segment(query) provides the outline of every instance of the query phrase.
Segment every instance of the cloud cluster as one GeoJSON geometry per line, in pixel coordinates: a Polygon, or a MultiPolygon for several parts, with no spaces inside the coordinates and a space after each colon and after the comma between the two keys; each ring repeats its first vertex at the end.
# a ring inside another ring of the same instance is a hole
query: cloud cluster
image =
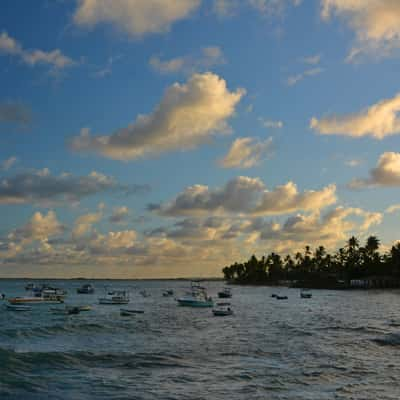
{"type": "Polygon", "coordinates": [[[360,60],[363,56],[371,56],[378,57],[390,55],[394,50],[400,48],[400,2],[397,0],[321,0],[321,16],[323,20],[329,20],[333,15],[343,19],[355,33],[356,37],[355,42],[348,55],[347,60],[351,62],[360,60]]]}
{"type": "Polygon", "coordinates": [[[106,23],[114,25],[116,28],[124,31],[134,37],[138,37],[148,34],[165,32],[169,30],[172,24],[189,16],[192,12],[196,10],[200,4],[202,0],[182,0],[176,1],[154,0],[114,0],[111,7],[109,0],[79,0],[73,19],[76,25],[90,28],[100,23],[106,23]]]}
{"type": "Polygon", "coordinates": [[[224,186],[213,190],[203,185],[195,185],[187,188],[168,204],[150,205],[149,209],[161,215],[168,216],[193,216],[237,214],[258,215],[278,215],[303,210],[317,210],[335,203],[337,199],[335,185],[330,185],[319,191],[306,191],[299,193],[296,186],[293,182],[278,186],[271,191],[267,190],[263,182],[258,178],[240,176],[231,180],[224,186]]]}
{"type": "Polygon", "coordinates": [[[324,117],[318,120],[315,116],[310,120],[310,127],[319,133],[326,135],[337,134],[346,136],[357,137],[370,136],[376,139],[382,139],[387,136],[398,134],[400,133],[400,119],[399,115],[400,109],[400,93],[392,98],[386,99],[379,102],[360,112],[346,115],[336,115],[324,117]]]}
{"type": "Polygon", "coordinates": [[[286,82],[288,86],[293,86],[295,85],[307,77],[314,76],[318,75],[323,72],[323,69],[319,67],[314,67],[316,68],[311,68],[304,71],[298,74],[290,76],[287,78],[286,82]]]}
{"type": "Polygon", "coordinates": [[[44,205],[56,202],[77,201],[85,197],[113,190],[127,193],[137,190],[141,190],[141,186],[133,187],[124,186],[118,183],[115,179],[94,171],[86,176],[78,177],[65,173],[58,176],[52,175],[48,169],[19,173],[11,177],[3,178],[0,182],[0,204],[15,204],[38,203],[44,205]]]}
{"type": "Polygon", "coordinates": [[[11,55],[19,58],[24,63],[30,66],[41,65],[50,65],[54,70],[58,70],[73,66],[77,63],[74,60],[66,56],[58,49],[48,52],[38,49],[24,49],[20,43],[15,39],[10,36],[4,30],[0,35],[0,54],[11,55]]]}
{"type": "Polygon", "coordinates": [[[271,137],[263,141],[248,137],[236,139],[232,144],[228,152],[224,158],[220,160],[219,164],[224,168],[250,168],[257,165],[270,154],[272,145],[272,139],[271,137]]]}
{"type": "Polygon", "coordinates": [[[216,65],[225,64],[225,59],[222,50],[217,46],[211,46],[207,47],[202,47],[200,55],[190,55],[178,57],[168,60],[162,60],[157,56],[152,56],[149,62],[150,65],[153,69],[162,74],[167,74],[181,72],[189,74],[193,74],[194,72],[205,71],[216,65]]]}
{"type": "Polygon", "coordinates": [[[30,109],[24,105],[19,103],[9,102],[0,103],[0,123],[13,123],[23,125],[27,125],[31,123],[32,119],[32,114],[30,109]]]}
{"type": "Polygon", "coordinates": [[[353,189],[359,189],[367,187],[373,187],[380,186],[393,187],[400,186],[400,153],[390,152],[386,152],[381,155],[375,168],[371,169],[369,177],[364,179],[355,179],[349,183],[349,187],[353,189]]]}
{"type": "Polygon", "coordinates": [[[195,74],[184,84],[175,83],[167,89],[160,103],[150,115],[139,115],[134,122],[127,127],[120,129],[108,136],[96,136],[92,137],[87,129],[83,129],[80,135],[71,140],[71,148],[76,151],[85,152],[94,152],[113,159],[124,160],[135,159],[168,151],[189,149],[207,141],[214,134],[227,132],[229,128],[227,121],[234,113],[237,104],[245,93],[244,89],[239,89],[234,92],[229,91],[224,80],[213,73],[206,73],[202,74],[195,74]]]}
{"type": "Polygon", "coordinates": [[[129,215],[129,211],[128,207],[124,206],[120,206],[122,207],[115,207],[112,214],[109,218],[109,221],[112,223],[120,224],[126,222],[127,219],[129,215]]]}

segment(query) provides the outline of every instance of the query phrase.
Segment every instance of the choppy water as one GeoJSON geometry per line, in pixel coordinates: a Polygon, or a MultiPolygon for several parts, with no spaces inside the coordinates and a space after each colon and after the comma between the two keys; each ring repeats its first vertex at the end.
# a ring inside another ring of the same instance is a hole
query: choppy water
{"type": "MultiPolygon", "coordinates": [[[[33,311],[17,313],[0,308],[0,399],[9,399],[246,399],[372,399],[400,399],[400,291],[314,291],[312,300],[300,300],[298,290],[261,287],[233,287],[232,304],[236,314],[232,317],[213,317],[210,309],[194,309],[177,306],[173,298],[162,298],[162,289],[173,288],[177,294],[185,290],[187,282],[156,281],[148,282],[123,281],[113,282],[112,287],[130,290],[132,300],[129,307],[143,308],[146,313],[128,317],[120,317],[119,306],[99,306],[97,300],[106,282],[95,282],[97,293],[93,295],[76,295],[76,289],[83,281],[55,281],[56,285],[68,290],[67,304],[92,304],[92,311],[70,316],[54,315],[46,305],[34,306],[33,311]],[[280,301],[269,296],[277,292],[288,295],[289,299],[280,301]],[[144,299],[138,292],[145,288],[152,296],[144,299]]],[[[24,295],[24,281],[0,281],[0,291],[10,295],[24,295]]],[[[223,283],[212,282],[205,284],[214,296],[223,283]]]]}

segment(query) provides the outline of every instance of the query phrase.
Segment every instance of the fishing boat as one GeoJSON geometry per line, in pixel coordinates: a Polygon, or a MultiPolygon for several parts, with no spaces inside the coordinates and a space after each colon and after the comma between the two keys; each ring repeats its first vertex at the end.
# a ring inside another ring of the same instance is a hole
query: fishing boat
{"type": "Polygon", "coordinates": [[[221,298],[231,298],[232,296],[231,289],[227,287],[225,287],[222,291],[218,292],[218,297],[221,298]]]}
{"type": "Polygon", "coordinates": [[[120,315],[123,316],[132,316],[136,314],[143,314],[144,312],[144,310],[128,309],[120,309],[120,315]]]}
{"type": "Polygon", "coordinates": [[[30,306],[22,305],[17,305],[7,304],[6,307],[8,310],[13,311],[30,311],[31,309],[31,307],[30,306]]]}
{"type": "Polygon", "coordinates": [[[300,293],[300,297],[306,299],[308,299],[312,298],[312,294],[310,290],[308,289],[301,289],[300,293]]]}
{"type": "Polygon", "coordinates": [[[85,284],[78,288],[77,289],[77,293],[80,294],[92,294],[96,291],[95,290],[93,286],[94,285],[89,284],[85,284]]]}
{"type": "Polygon", "coordinates": [[[166,289],[168,290],[164,290],[162,294],[164,298],[165,297],[169,297],[173,296],[174,292],[172,289],[166,289]]]}
{"type": "Polygon", "coordinates": [[[128,304],[130,300],[128,292],[124,290],[110,290],[112,291],[107,291],[104,297],[100,298],[99,299],[99,304],[108,305],[128,304]]]}
{"type": "Polygon", "coordinates": [[[228,316],[233,315],[233,311],[231,307],[231,304],[226,302],[222,302],[224,303],[217,303],[216,307],[212,310],[214,316],[228,316]]]}
{"type": "Polygon", "coordinates": [[[182,297],[176,299],[180,306],[197,307],[213,307],[214,303],[211,297],[207,295],[206,289],[195,282],[192,282],[190,290],[182,297]]]}
{"type": "Polygon", "coordinates": [[[39,292],[32,292],[32,296],[26,296],[10,298],[8,299],[9,303],[14,305],[21,304],[39,304],[46,303],[50,304],[55,303],[64,303],[65,292],[60,290],[56,288],[50,289],[44,289],[39,292]]]}

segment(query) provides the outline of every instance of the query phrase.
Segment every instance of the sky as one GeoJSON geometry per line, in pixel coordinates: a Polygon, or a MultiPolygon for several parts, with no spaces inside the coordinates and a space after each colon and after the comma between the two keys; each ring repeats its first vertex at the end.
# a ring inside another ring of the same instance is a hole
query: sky
{"type": "Polygon", "coordinates": [[[390,0],[2,0],[0,18],[0,277],[176,278],[221,276],[223,266],[274,251],[284,254],[322,245],[332,252],[343,246],[352,234],[364,241],[370,234],[379,236],[383,251],[399,239],[400,189],[400,1],[390,0]]]}

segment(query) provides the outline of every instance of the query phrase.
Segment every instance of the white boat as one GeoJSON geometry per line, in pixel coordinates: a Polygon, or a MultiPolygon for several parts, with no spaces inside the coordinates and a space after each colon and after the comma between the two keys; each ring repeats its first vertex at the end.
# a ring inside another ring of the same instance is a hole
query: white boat
{"type": "Polygon", "coordinates": [[[211,297],[207,295],[206,289],[196,283],[192,282],[191,286],[191,290],[182,297],[176,299],[180,306],[195,307],[213,307],[214,303],[211,297]]]}
{"type": "Polygon", "coordinates": [[[144,310],[126,309],[120,309],[120,315],[123,316],[132,316],[136,314],[143,314],[144,312],[144,310]]]}
{"type": "Polygon", "coordinates": [[[233,311],[230,303],[225,302],[223,303],[217,303],[217,305],[212,311],[215,317],[216,316],[228,316],[233,315],[233,311]]]}
{"type": "Polygon", "coordinates": [[[128,304],[130,300],[128,292],[123,290],[110,290],[112,291],[107,291],[106,295],[104,297],[100,298],[99,299],[99,304],[107,305],[124,304],[128,304]]]}
{"type": "Polygon", "coordinates": [[[59,291],[59,289],[42,289],[39,294],[35,292],[30,296],[26,296],[10,298],[8,299],[9,303],[14,305],[23,304],[39,304],[48,303],[46,304],[63,303],[64,299],[65,296],[63,291],[59,291]]]}
{"type": "Polygon", "coordinates": [[[218,292],[218,297],[221,298],[230,298],[232,297],[232,293],[230,288],[229,287],[225,287],[222,291],[218,292]]]}
{"type": "Polygon", "coordinates": [[[305,299],[309,299],[312,298],[312,294],[310,290],[306,289],[302,289],[300,292],[300,297],[305,299]]]}
{"type": "Polygon", "coordinates": [[[30,306],[22,305],[17,305],[7,304],[6,306],[8,310],[13,311],[30,311],[31,309],[31,307],[30,306]]]}

